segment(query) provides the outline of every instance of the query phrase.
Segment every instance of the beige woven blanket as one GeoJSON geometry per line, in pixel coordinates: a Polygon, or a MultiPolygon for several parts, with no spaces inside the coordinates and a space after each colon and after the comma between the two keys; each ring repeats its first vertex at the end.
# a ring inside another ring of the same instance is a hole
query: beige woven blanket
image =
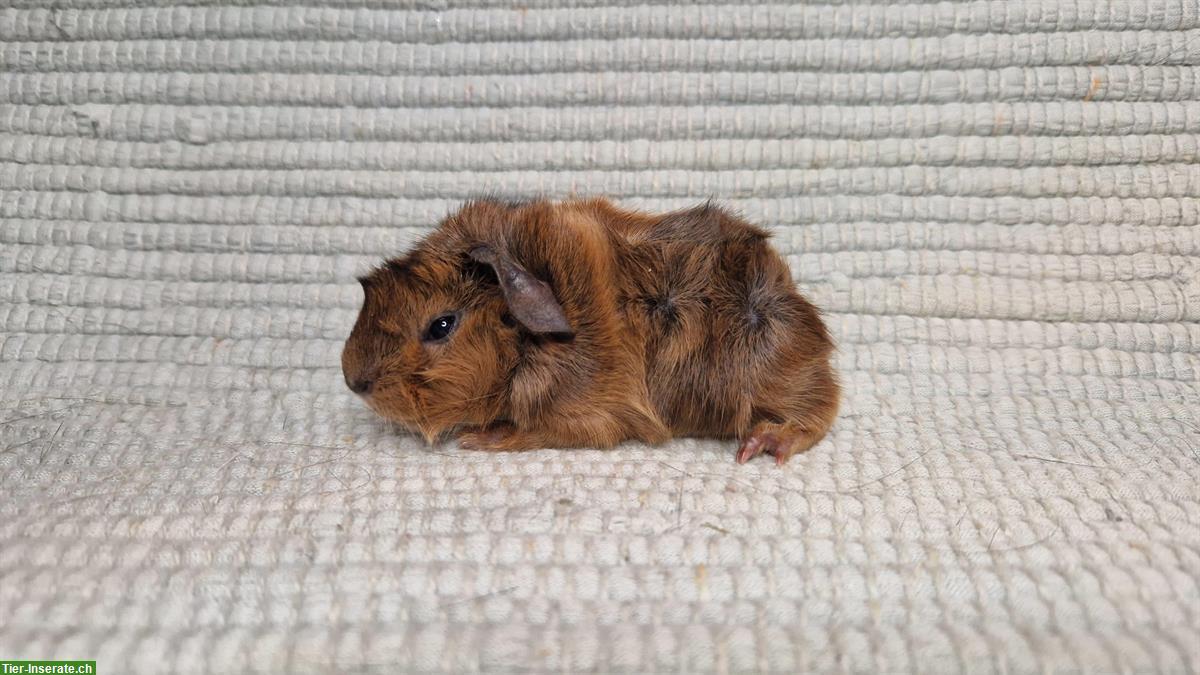
{"type": "Polygon", "coordinates": [[[100,672],[1000,672],[1200,671],[1200,6],[1194,0],[672,5],[621,0],[530,1],[516,8],[498,0],[304,0],[253,7],[198,0],[6,0],[0,10],[0,658],[97,659],[100,672]],[[831,437],[781,470],[768,460],[737,467],[730,442],[680,441],[665,447],[491,455],[425,445],[379,424],[342,385],[338,356],[361,299],[353,276],[412,242],[465,197],[489,191],[513,195],[606,193],[629,205],[663,210],[715,197],[772,229],[805,292],[827,311],[849,400],[831,437]]]}

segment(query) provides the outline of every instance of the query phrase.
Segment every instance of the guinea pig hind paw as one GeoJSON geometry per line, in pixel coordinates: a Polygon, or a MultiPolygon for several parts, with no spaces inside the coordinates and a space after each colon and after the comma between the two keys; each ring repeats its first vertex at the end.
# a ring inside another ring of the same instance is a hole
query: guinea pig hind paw
{"type": "Polygon", "coordinates": [[[790,422],[780,424],[764,422],[757,425],[743,441],[736,455],[737,463],[742,464],[761,454],[774,455],[777,465],[782,466],[795,454],[809,449],[817,440],[813,434],[798,424],[790,422]]]}

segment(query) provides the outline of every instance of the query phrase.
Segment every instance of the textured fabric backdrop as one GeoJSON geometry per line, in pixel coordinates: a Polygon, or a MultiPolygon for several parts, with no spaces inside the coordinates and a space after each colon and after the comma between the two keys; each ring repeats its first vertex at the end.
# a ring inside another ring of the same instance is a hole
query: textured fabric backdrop
{"type": "Polygon", "coordinates": [[[96,658],[103,672],[686,671],[1197,671],[1200,667],[1200,9],[1194,0],[688,6],[581,0],[569,9],[534,0],[515,10],[498,1],[309,0],[272,7],[209,6],[207,0],[6,0],[0,24],[0,658],[96,658]],[[771,228],[805,292],[828,312],[848,401],[831,437],[781,470],[768,460],[737,467],[732,443],[682,440],[665,447],[491,455],[420,444],[377,421],[343,387],[338,355],[361,301],[354,275],[410,244],[465,197],[489,191],[512,195],[610,194],[630,205],[663,210],[715,197],[771,228]]]}

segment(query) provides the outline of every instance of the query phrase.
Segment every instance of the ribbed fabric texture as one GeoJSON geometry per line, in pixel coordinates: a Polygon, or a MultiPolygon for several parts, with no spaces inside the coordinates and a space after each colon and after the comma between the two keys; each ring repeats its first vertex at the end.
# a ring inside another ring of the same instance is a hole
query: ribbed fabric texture
{"type": "Polygon", "coordinates": [[[309,1],[258,7],[112,0],[10,1],[0,11],[0,658],[95,658],[102,673],[553,672],[1196,672],[1200,665],[1200,9],[1195,0],[689,5],[583,0],[572,3],[309,1]],[[682,439],[663,447],[491,454],[428,446],[377,421],[343,386],[338,357],[362,298],[353,276],[409,245],[467,197],[488,193],[514,196],[604,194],[636,207],[663,211],[715,198],[771,229],[804,292],[827,312],[847,400],[829,439],[780,470],[767,460],[736,466],[733,443],[682,439]]]}

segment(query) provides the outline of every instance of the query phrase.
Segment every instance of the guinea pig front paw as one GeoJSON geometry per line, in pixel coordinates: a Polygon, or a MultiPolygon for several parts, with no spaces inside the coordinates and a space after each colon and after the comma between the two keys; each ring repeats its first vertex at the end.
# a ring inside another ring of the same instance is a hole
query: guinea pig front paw
{"type": "Polygon", "coordinates": [[[763,422],[758,424],[742,442],[736,456],[737,463],[743,464],[754,457],[763,454],[774,455],[777,465],[782,466],[795,454],[809,449],[819,440],[820,436],[809,431],[799,424],[793,422],[777,423],[763,422]]]}
{"type": "Polygon", "coordinates": [[[461,447],[473,450],[496,451],[504,451],[523,450],[530,446],[523,441],[523,436],[511,424],[503,423],[483,428],[474,429],[460,434],[457,439],[461,447]]]}

